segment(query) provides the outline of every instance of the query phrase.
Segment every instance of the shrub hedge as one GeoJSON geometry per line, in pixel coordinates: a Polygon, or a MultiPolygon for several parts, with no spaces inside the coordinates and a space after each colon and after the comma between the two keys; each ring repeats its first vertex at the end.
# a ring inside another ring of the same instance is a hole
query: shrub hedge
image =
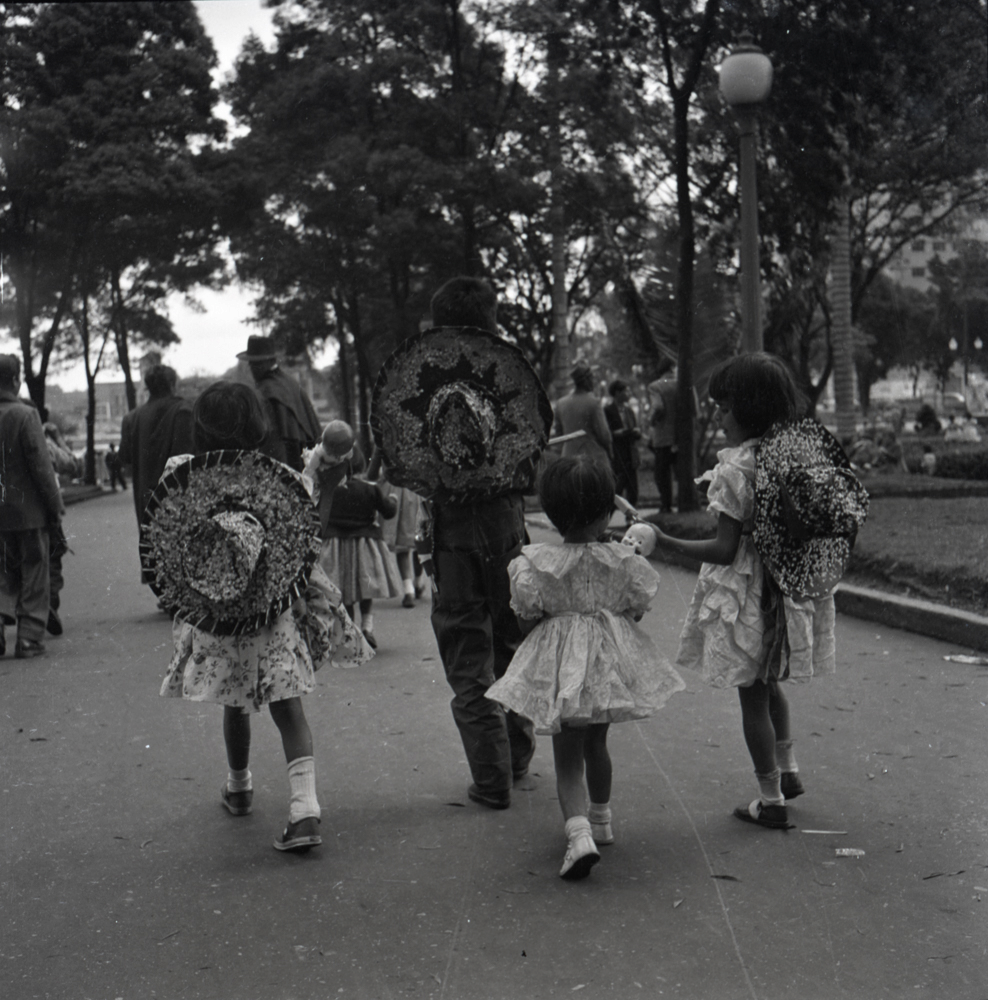
{"type": "Polygon", "coordinates": [[[988,480],[988,443],[946,441],[937,437],[906,439],[902,441],[903,457],[909,471],[915,473],[921,472],[921,461],[925,446],[929,444],[937,458],[935,476],[953,479],[988,480]]]}

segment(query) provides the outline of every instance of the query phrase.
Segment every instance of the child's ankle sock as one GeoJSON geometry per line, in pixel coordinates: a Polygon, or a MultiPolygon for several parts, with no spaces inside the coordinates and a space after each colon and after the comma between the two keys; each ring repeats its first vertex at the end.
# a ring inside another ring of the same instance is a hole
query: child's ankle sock
{"type": "Polygon", "coordinates": [[[252,776],[248,767],[242,770],[228,769],[227,787],[228,791],[232,793],[252,790],[252,776]]]}
{"type": "Polygon", "coordinates": [[[373,612],[369,612],[366,614],[361,614],[361,630],[365,632],[373,632],[373,612]]]}
{"type": "Polygon", "coordinates": [[[289,822],[294,823],[308,817],[320,818],[321,812],[316,793],[314,757],[308,756],[295,759],[288,764],[288,773],[291,792],[289,822]]]}
{"type": "Polygon", "coordinates": [[[613,843],[614,839],[611,823],[612,819],[612,814],[609,804],[591,803],[588,812],[588,818],[591,825],[592,836],[597,844],[608,844],[613,843]]]}
{"type": "Polygon", "coordinates": [[[785,799],[781,791],[781,770],[777,766],[773,771],[765,774],[755,772],[760,792],[760,799],[763,805],[785,805],[785,799]]]}
{"type": "Polygon", "coordinates": [[[793,754],[793,740],[789,739],[776,742],[776,758],[778,766],[782,772],[790,772],[795,773],[799,770],[793,754]]]}
{"type": "Polygon", "coordinates": [[[585,816],[574,816],[565,822],[565,830],[568,841],[572,842],[575,838],[581,834],[591,835],[590,820],[585,816]]]}
{"type": "Polygon", "coordinates": [[[415,591],[415,585],[412,579],[403,579],[403,591],[405,595],[409,595],[414,597],[415,591]]]}

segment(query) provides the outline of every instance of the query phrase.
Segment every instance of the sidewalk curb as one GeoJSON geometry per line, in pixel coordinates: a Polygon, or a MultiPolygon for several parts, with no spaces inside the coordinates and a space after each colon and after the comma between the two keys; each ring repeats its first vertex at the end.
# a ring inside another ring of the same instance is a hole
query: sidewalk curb
{"type": "MultiPolygon", "coordinates": [[[[840,613],[864,620],[873,621],[982,652],[988,652],[988,618],[927,601],[904,597],[858,586],[841,583],[835,593],[835,607],[840,613]]],[[[649,560],[660,565],[673,565],[696,572],[700,566],[700,561],[671,554],[664,554],[660,557],[652,556],[649,560]]],[[[526,520],[541,528],[552,529],[551,525],[544,515],[527,513],[526,520]]]]}
{"type": "Polygon", "coordinates": [[[981,651],[988,651],[988,618],[918,599],[909,598],[842,583],[835,592],[835,603],[838,611],[859,618],[873,621],[981,651]]]}

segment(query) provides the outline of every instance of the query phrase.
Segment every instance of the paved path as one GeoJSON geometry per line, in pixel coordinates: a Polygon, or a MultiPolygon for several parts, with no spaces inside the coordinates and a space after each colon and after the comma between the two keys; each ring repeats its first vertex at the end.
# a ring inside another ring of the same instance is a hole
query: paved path
{"type": "MultiPolygon", "coordinates": [[[[274,724],[262,715],[254,727],[255,812],[233,820],[218,805],[225,770],[219,709],[157,698],[170,647],[170,625],[137,581],[136,530],[129,492],[71,507],[65,521],[75,554],[66,557],[65,634],[41,661],[0,660],[3,690],[0,868],[0,997],[308,1000],[418,997],[451,1000],[672,997],[709,1000],[871,1000],[875,998],[988,999],[988,877],[985,745],[988,668],[943,660],[955,647],[840,616],[838,675],[790,691],[806,795],[790,809],[798,828],[784,833],[745,826],[729,814],[755,792],[734,693],[709,690],[694,677],[655,720],[613,727],[615,843],[586,882],[565,883],[556,876],[564,848],[548,739],[540,740],[532,790],[517,793],[511,810],[494,813],[467,802],[468,779],[424,603],[409,611],[390,600],[376,607],[379,657],[359,670],[324,672],[306,706],[316,743],[325,846],[303,857],[283,856],[269,846],[286,819],[287,779],[274,724]],[[865,851],[861,857],[837,857],[838,847],[865,851]]],[[[671,568],[646,626],[672,651],[694,576],[671,568]]]]}

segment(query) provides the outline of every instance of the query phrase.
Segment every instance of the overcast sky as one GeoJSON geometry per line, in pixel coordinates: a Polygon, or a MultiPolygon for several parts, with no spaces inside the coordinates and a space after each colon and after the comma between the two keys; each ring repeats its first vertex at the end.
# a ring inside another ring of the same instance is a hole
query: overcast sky
{"type": "MultiPolygon", "coordinates": [[[[221,293],[204,290],[197,295],[205,311],[199,314],[186,307],[180,299],[173,297],[169,303],[170,316],[182,343],[167,349],[164,360],[182,376],[197,374],[220,374],[235,363],[237,352],[245,350],[248,334],[262,332],[244,322],[251,312],[250,296],[233,287],[221,293]]],[[[273,41],[272,13],[262,6],[261,0],[200,0],[196,5],[205,28],[217,51],[219,66],[216,74],[218,83],[229,72],[245,38],[253,30],[267,45],[273,41]]],[[[85,389],[85,375],[80,365],[76,370],[51,376],[50,381],[67,390],[85,389]]],[[[97,381],[118,381],[123,377],[117,369],[107,369],[98,376],[97,381]]]]}

